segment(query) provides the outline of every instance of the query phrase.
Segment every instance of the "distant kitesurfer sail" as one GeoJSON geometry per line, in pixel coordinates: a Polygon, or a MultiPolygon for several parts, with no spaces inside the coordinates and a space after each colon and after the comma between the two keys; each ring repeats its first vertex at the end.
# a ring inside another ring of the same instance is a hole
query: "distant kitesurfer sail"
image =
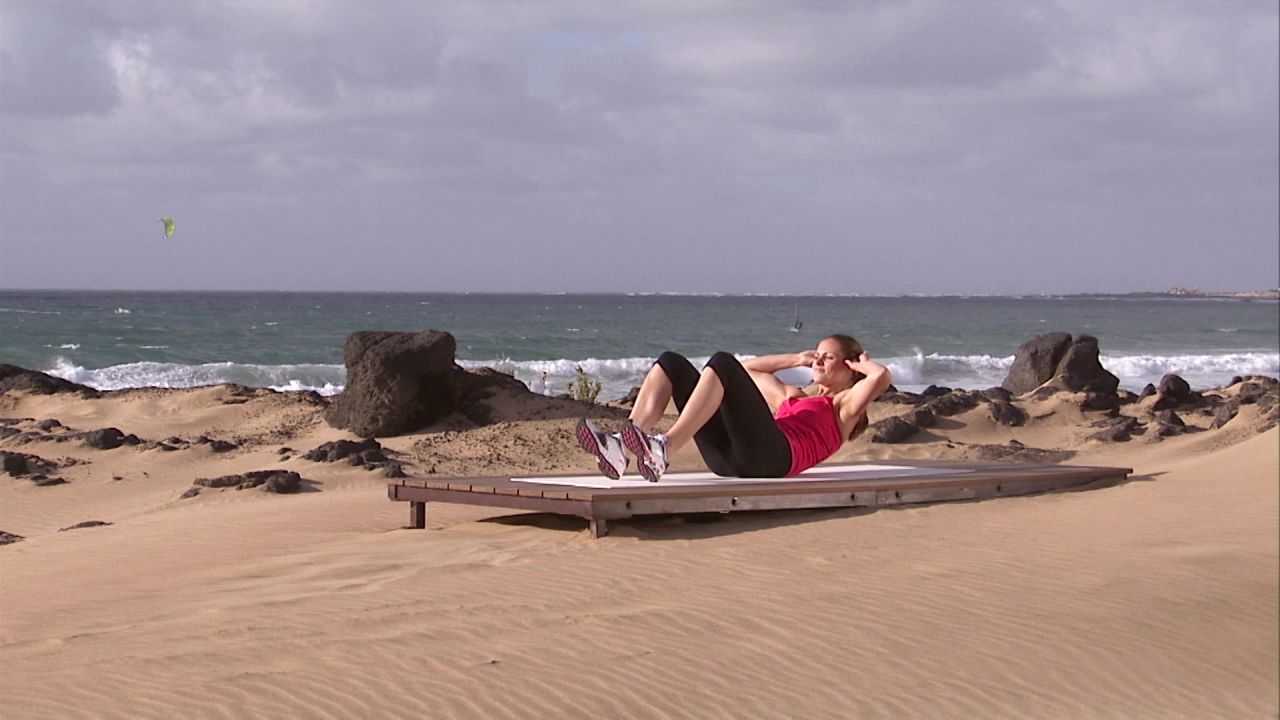
{"type": "Polygon", "coordinates": [[[172,237],[176,229],[176,225],[175,220],[171,217],[162,217],[159,221],[163,224],[164,230],[164,236],[167,238],[172,237]]]}

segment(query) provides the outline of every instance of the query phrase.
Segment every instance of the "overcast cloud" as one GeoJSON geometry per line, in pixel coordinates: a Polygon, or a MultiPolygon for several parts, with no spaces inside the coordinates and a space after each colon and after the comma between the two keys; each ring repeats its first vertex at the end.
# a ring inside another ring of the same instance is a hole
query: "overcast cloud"
{"type": "Polygon", "coordinates": [[[1008,293],[1271,288],[1280,285],[1280,108],[1277,2],[647,2],[71,2],[0,0],[0,288],[46,288],[853,293],[1008,293]],[[161,215],[177,218],[176,237],[162,239],[161,215]]]}

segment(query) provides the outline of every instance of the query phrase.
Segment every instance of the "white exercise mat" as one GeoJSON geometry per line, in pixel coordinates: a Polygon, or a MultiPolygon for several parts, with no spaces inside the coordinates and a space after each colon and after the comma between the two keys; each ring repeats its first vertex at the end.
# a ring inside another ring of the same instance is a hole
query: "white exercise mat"
{"type": "MultiPolygon", "coordinates": [[[[709,472],[668,473],[656,485],[666,486],[697,486],[748,483],[769,483],[801,481],[873,479],[910,476],[950,474],[973,471],[964,468],[899,466],[889,465],[860,464],[856,465],[834,465],[813,467],[797,476],[784,478],[731,478],[718,476],[709,472]]],[[[513,481],[605,489],[616,488],[654,487],[631,468],[632,474],[625,475],[617,481],[598,475],[539,477],[512,477],[513,481]]]]}

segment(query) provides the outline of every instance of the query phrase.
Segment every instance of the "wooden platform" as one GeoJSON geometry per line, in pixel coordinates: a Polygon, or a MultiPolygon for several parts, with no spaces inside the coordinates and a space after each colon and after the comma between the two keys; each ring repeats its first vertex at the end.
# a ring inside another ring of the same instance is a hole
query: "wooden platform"
{"type": "Polygon", "coordinates": [[[946,462],[898,461],[817,466],[796,477],[779,479],[718,478],[708,473],[671,473],[657,483],[648,483],[637,477],[614,481],[598,476],[569,476],[405,478],[387,484],[390,500],[410,502],[410,528],[426,527],[426,503],[431,501],[488,506],[580,516],[588,520],[593,538],[606,535],[609,521],[637,515],[809,508],[865,507],[1019,495],[1070,488],[1100,481],[1121,481],[1133,471],[1127,468],[1056,465],[981,464],[946,462]]]}

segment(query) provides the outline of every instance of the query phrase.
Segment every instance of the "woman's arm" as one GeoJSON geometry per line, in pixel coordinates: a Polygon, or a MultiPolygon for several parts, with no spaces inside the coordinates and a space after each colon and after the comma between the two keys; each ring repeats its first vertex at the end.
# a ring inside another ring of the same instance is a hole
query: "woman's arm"
{"type": "Polygon", "coordinates": [[[792,354],[792,353],[761,356],[747,359],[742,364],[748,370],[753,372],[772,373],[789,368],[800,367],[810,367],[813,361],[815,352],[811,350],[792,354]]]}
{"type": "Polygon", "coordinates": [[[772,411],[776,412],[777,408],[789,397],[802,395],[802,391],[794,386],[783,383],[778,377],[771,373],[748,370],[748,373],[757,386],[772,411]]]}
{"type": "Polygon", "coordinates": [[[845,359],[846,365],[852,370],[865,376],[863,380],[857,382],[850,388],[841,393],[841,417],[855,421],[865,411],[872,401],[885,391],[892,382],[890,371],[884,366],[870,360],[864,352],[857,360],[845,359]]]}

